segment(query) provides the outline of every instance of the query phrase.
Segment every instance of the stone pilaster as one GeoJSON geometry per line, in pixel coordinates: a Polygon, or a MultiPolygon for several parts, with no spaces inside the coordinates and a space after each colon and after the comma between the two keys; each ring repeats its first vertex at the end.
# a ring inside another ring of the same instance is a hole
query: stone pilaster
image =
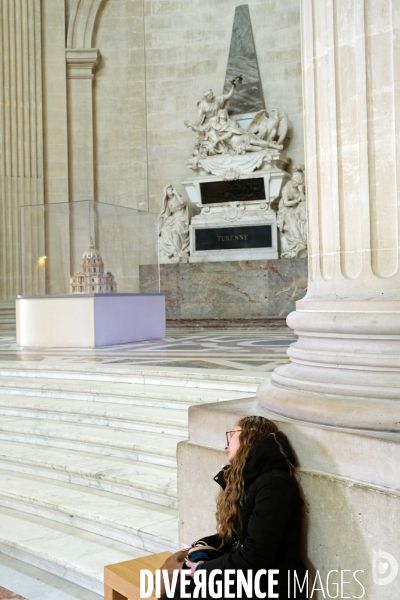
{"type": "Polygon", "coordinates": [[[94,71],[100,59],[100,53],[98,49],[92,48],[88,49],[66,49],[67,75],[68,111],[69,147],[69,166],[70,180],[69,197],[70,201],[79,200],[95,199],[94,178],[94,151],[93,128],[93,89],[94,71]]]}
{"type": "Polygon", "coordinates": [[[266,383],[259,388],[259,401],[270,410],[281,415],[314,423],[365,430],[399,432],[400,362],[400,280],[399,257],[400,153],[400,81],[398,75],[400,67],[400,6],[395,2],[376,3],[372,0],[326,0],[302,0],[301,5],[302,47],[309,242],[309,288],[306,296],[288,317],[288,323],[300,337],[289,349],[291,363],[277,368],[272,377],[272,384],[266,383]]]}
{"type": "MultiPolygon", "coordinates": [[[[3,0],[0,4],[0,203],[0,298],[8,299],[19,293],[20,285],[19,242],[18,235],[19,207],[26,205],[34,205],[43,203],[43,151],[42,96],[41,31],[41,0],[3,0]]],[[[30,246],[33,256],[25,256],[27,277],[28,293],[44,293],[44,275],[38,263],[38,257],[44,254],[44,226],[40,215],[36,214],[30,224],[30,246]]]]}

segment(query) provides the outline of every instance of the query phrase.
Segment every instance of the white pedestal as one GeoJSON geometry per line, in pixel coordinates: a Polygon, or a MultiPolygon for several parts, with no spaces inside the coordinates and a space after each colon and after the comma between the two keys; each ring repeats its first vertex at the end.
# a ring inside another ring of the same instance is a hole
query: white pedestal
{"type": "Polygon", "coordinates": [[[165,304],[165,294],[106,294],[80,295],[67,294],[69,295],[18,297],[16,302],[17,345],[28,347],[94,347],[128,343],[165,337],[166,327],[165,304]]]}

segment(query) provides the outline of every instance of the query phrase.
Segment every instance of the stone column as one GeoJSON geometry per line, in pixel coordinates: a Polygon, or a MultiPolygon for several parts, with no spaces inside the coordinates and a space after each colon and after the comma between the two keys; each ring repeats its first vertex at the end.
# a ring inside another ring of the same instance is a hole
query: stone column
{"type": "MultiPolygon", "coordinates": [[[[95,77],[94,72],[100,58],[100,53],[98,49],[92,48],[85,49],[75,48],[66,50],[67,74],[68,120],[69,186],[69,201],[95,200],[94,147],[93,83],[95,77]]],[[[94,230],[89,231],[87,218],[83,219],[81,213],[82,207],[77,206],[76,212],[71,205],[70,222],[70,274],[75,271],[80,262],[82,251],[82,242],[79,233],[82,228],[87,228],[86,237],[94,234],[94,230]]]]}
{"type": "Polygon", "coordinates": [[[300,337],[289,349],[290,364],[278,367],[273,373],[272,381],[260,385],[258,399],[270,412],[299,420],[338,427],[389,432],[400,432],[400,284],[399,249],[400,163],[400,4],[394,0],[379,2],[372,0],[301,0],[302,49],[309,242],[309,292],[288,317],[288,324],[300,337]]]}
{"type": "Polygon", "coordinates": [[[95,199],[94,180],[94,150],[93,127],[93,90],[94,70],[100,58],[99,49],[92,48],[88,49],[66,49],[68,109],[69,165],[70,182],[69,195],[69,201],[95,199]]]}

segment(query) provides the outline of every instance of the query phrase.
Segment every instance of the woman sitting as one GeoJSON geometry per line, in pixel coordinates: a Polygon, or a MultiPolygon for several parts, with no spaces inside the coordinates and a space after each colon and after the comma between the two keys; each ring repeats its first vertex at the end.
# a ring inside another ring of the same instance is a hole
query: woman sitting
{"type": "MultiPolygon", "coordinates": [[[[205,570],[208,576],[215,568],[223,571],[219,579],[224,580],[224,571],[230,569],[237,573],[240,569],[246,577],[247,571],[252,570],[254,578],[258,570],[278,570],[275,576],[278,582],[272,589],[280,600],[296,597],[307,598],[306,586],[300,591],[307,571],[300,558],[301,509],[302,503],[297,483],[294,477],[294,457],[285,435],[279,431],[274,423],[263,417],[251,416],[242,418],[227,435],[227,442],[225,449],[229,463],[214,479],[221,487],[217,500],[217,534],[203,539],[206,545],[215,547],[219,552],[200,550],[191,554],[186,564],[193,577],[196,570],[205,570]],[[296,596],[293,591],[295,573],[300,586],[296,586],[296,596]]],[[[260,578],[260,591],[268,595],[268,574],[260,578]]],[[[231,585],[230,592],[236,589],[236,585],[231,585]]],[[[253,587],[253,598],[257,597],[253,587]]]]}

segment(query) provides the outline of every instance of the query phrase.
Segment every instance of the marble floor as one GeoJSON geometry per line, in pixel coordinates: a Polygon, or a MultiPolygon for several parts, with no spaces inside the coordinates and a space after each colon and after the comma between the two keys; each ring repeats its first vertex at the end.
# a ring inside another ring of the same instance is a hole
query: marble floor
{"type": "Polygon", "coordinates": [[[25,348],[21,350],[16,344],[15,337],[7,336],[0,336],[0,362],[5,361],[61,362],[74,364],[88,362],[114,366],[161,367],[208,369],[216,369],[244,371],[272,372],[276,366],[288,362],[286,351],[289,345],[296,339],[292,331],[285,329],[270,331],[217,331],[197,333],[175,332],[164,339],[91,349],[51,349],[41,350],[25,348]]]}

